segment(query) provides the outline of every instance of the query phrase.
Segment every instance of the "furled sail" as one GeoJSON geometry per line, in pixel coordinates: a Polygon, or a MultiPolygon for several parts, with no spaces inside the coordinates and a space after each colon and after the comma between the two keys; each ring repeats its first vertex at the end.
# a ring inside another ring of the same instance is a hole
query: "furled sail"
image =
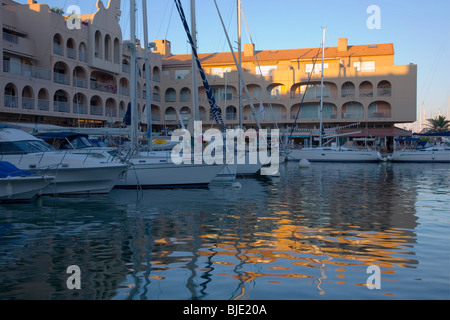
{"type": "Polygon", "coordinates": [[[194,55],[202,80],[204,86],[206,91],[208,101],[210,105],[210,109],[219,128],[223,133],[226,128],[219,108],[216,103],[214,96],[207,80],[203,69],[200,62],[192,37],[180,0],[174,0],[182,22],[184,27],[190,44],[192,48],[192,54],[194,55]]]}

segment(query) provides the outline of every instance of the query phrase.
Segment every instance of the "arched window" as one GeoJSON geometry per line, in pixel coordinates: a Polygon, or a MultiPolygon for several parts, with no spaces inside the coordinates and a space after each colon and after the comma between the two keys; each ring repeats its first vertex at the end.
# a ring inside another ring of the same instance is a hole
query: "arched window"
{"type": "Polygon", "coordinates": [[[358,102],[348,102],[342,106],[342,117],[343,119],[356,118],[361,119],[359,118],[364,118],[364,108],[362,104],[358,102]]]}
{"type": "Polygon", "coordinates": [[[67,41],[66,49],[67,51],[67,57],[72,59],[76,59],[76,48],[75,41],[71,38],[70,37],[67,41]]]}
{"type": "Polygon", "coordinates": [[[4,106],[6,107],[15,108],[19,107],[18,106],[17,87],[12,83],[8,83],[5,87],[4,92],[4,106]]]}
{"type": "Polygon", "coordinates": [[[176,93],[175,89],[171,88],[168,88],[165,93],[165,102],[175,102],[176,100],[176,93]]]}
{"type": "Polygon", "coordinates": [[[368,81],[364,81],[360,84],[359,89],[359,96],[362,97],[373,97],[373,86],[371,82],[368,81]]]}
{"type": "Polygon", "coordinates": [[[101,116],[103,115],[103,104],[102,99],[98,96],[96,95],[92,97],[90,101],[90,115],[94,115],[101,116]]]}
{"type": "Polygon", "coordinates": [[[120,42],[118,38],[115,38],[114,41],[114,63],[119,64],[120,64],[121,59],[121,55],[120,48],[121,50],[120,42]]]}
{"type": "Polygon", "coordinates": [[[67,92],[63,90],[57,90],[54,95],[54,100],[53,98],[54,104],[54,111],[57,112],[70,112],[70,107],[69,96],[67,92]]]}
{"type": "Polygon", "coordinates": [[[377,95],[380,97],[390,97],[392,92],[392,86],[390,82],[385,80],[381,81],[380,81],[377,86],[377,95]]]}
{"type": "Polygon", "coordinates": [[[33,89],[29,86],[25,86],[23,90],[22,91],[22,109],[26,109],[30,110],[34,109],[34,94],[33,89]]]}
{"type": "Polygon", "coordinates": [[[95,33],[95,57],[99,58],[103,58],[102,41],[102,35],[100,31],[98,29],[95,33]]]}
{"type": "Polygon", "coordinates": [[[112,61],[112,47],[111,38],[109,34],[108,33],[105,37],[104,45],[104,49],[105,55],[104,53],[105,60],[110,61],[112,61]]]}
{"type": "Polygon", "coordinates": [[[64,54],[64,52],[63,39],[61,35],[57,33],[57,34],[54,35],[53,40],[53,53],[59,55],[63,56],[64,54]]]}
{"type": "Polygon", "coordinates": [[[355,97],[355,85],[351,82],[348,81],[343,84],[341,88],[341,96],[342,98],[355,97]]]}

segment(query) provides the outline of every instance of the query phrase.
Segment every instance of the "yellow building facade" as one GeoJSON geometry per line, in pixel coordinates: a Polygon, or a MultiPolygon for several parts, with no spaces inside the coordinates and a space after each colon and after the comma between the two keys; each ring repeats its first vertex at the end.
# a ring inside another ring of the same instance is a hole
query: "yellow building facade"
{"type": "MultiPolygon", "coordinates": [[[[280,129],[290,131],[293,126],[295,132],[318,128],[321,84],[322,48],[256,51],[253,44],[245,44],[241,54],[243,78],[249,92],[241,91],[242,103],[242,114],[240,120],[239,109],[238,71],[235,65],[232,53],[209,53],[199,54],[200,60],[215,95],[216,102],[221,109],[222,116],[228,127],[234,127],[241,121],[245,128],[256,128],[258,121],[263,128],[273,128],[275,122],[280,129]],[[250,100],[257,114],[257,121],[252,114],[250,100]]],[[[394,65],[394,44],[349,45],[347,38],[341,38],[336,47],[325,47],[324,66],[323,113],[323,122],[326,127],[340,127],[357,123],[367,133],[382,132],[383,135],[396,135],[394,124],[416,122],[417,65],[394,65]]],[[[166,124],[178,121],[177,115],[185,119],[190,118],[194,108],[190,95],[192,81],[190,55],[175,55],[165,52],[162,60],[163,116],[166,124]]],[[[210,126],[214,120],[209,114],[209,106],[204,88],[199,88],[199,103],[200,117],[206,127],[210,126]]]]}

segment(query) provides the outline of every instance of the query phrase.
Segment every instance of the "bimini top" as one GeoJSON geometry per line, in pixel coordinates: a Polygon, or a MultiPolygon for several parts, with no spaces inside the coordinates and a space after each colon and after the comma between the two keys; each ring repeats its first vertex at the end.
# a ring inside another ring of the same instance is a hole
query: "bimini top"
{"type": "Polygon", "coordinates": [[[444,132],[440,132],[424,133],[414,133],[413,136],[421,136],[426,137],[424,136],[431,137],[450,137],[450,131],[442,131],[444,132]]]}

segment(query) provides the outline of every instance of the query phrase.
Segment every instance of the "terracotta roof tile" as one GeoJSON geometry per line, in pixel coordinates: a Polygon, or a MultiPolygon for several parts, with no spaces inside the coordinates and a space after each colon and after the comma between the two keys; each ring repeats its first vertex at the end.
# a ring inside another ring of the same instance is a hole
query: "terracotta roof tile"
{"type": "MultiPolygon", "coordinates": [[[[333,58],[355,56],[367,56],[390,55],[394,55],[394,48],[392,43],[386,43],[388,44],[360,45],[348,46],[347,52],[339,52],[337,47],[325,47],[325,58],[333,58]]],[[[269,50],[255,51],[259,62],[268,61],[293,60],[313,59],[317,54],[317,58],[321,58],[321,48],[307,48],[303,49],[293,49],[269,50]]],[[[222,52],[218,53],[202,53],[198,55],[202,64],[207,65],[234,64],[234,61],[231,52],[222,52]]],[[[163,60],[163,66],[173,66],[190,64],[191,54],[180,54],[178,55],[173,55],[164,59],[163,60]]],[[[242,62],[249,62],[254,61],[254,56],[245,56],[242,53],[242,62]]]]}

